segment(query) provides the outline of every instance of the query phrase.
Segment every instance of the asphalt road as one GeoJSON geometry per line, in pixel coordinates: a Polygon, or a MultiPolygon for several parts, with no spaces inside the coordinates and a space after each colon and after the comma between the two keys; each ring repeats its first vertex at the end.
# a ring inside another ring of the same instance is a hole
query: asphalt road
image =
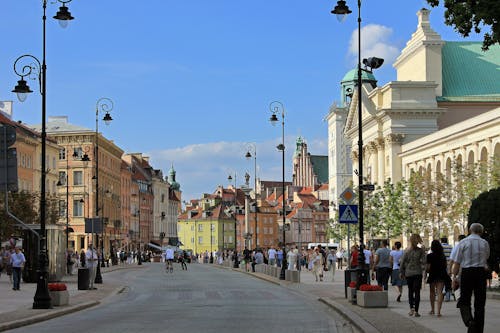
{"type": "Polygon", "coordinates": [[[314,298],[275,284],[255,278],[243,273],[201,264],[190,264],[187,271],[182,271],[176,264],[174,273],[166,273],[161,263],[148,263],[146,269],[129,271],[117,271],[106,274],[106,279],[116,279],[127,286],[122,292],[106,299],[99,306],[44,322],[10,331],[28,333],[55,332],[112,332],[116,333],[135,332],[158,332],[243,333],[247,332],[286,333],[300,332],[317,333],[321,332],[335,333],[343,330],[334,312],[314,298]]]}

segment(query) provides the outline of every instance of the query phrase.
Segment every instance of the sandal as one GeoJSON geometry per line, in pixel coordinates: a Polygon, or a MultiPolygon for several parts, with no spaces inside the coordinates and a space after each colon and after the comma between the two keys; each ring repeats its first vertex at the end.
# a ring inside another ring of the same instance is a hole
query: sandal
{"type": "Polygon", "coordinates": [[[421,317],[421,315],[417,312],[415,312],[414,316],[417,317],[421,317]]]}
{"type": "Polygon", "coordinates": [[[409,313],[408,314],[409,316],[413,316],[415,313],[414,309],[411,309],[409,313]]]}
{"type": "MultiPolygon", "coordinates": [[[[430,310],[429,315],[434,315],[435,314],[434,311],[431,311],[430,310]]],[[[439,316],[439,315],[438,314],[438,316],[439,316]]]]}

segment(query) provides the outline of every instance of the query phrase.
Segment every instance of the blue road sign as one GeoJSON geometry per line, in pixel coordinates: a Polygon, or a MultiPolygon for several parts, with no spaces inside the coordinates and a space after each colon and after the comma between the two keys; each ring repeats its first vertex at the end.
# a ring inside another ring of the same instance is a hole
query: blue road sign
{"type": "Polygon", "coordinates": [[[358,223],[358,206],[356,205],[339,205],[339,222],[342,223],[350,223],[354,224],[358,223]]]}

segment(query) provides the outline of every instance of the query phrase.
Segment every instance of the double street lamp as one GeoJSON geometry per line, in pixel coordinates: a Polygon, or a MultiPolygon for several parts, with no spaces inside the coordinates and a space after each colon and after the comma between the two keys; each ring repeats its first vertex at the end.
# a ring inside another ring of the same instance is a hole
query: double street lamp
{"type": "MultiPolygon", "coordinates": [[[[114,104],[112,100],[106,97],[101,97],[103,98],[98,99],[96,103],[95,133],[95,218],[99,220],[99,222],[101,229],[100,246],[101,252],[98,258],[98,263],[96,272],[95,283],[102,283],[102,277],[100,267],[102,263],[104,268],[104,248],[103,231],[104,227],[103,218],[99,216],[99,146],[99,132],[98,134],[99,113],[105,112],[103,120],[107,126],[113,120],[110,113],[113,109],[114,104]]],[[[97,244],[98,249],[100,244],[97,244]]]]}
{"type": "Polygon", "coordinates": [[[255,201],[254,222],[255,246],[253,247],[257,248],[258,244],[258,234],[257,227],[258,229],[257,214],[257,161],[257,151],[256,144],[254,143],[248,143],[247,148],[247,152],[244,156],[248,159],[254,158],[254,189],[255,201]]]}
{"type": "MultiPolygon", "coordinates": [[[[15,92],[20,102],[25,101],[28,93],[32,92],[24,78],[35,76],[38,78],[42,100],[41,150],[40,211],[40,227],[39,266],[37,272],[37,287],[34,298],[33,309],[44,309],[51,308],[51,300],[48,291],[48,265],[45,221],[46,217],[46,116],[46,16],[47,0],[43,0],[42,5],[43,9],[42,24],[42,63],[35,57],[28,54],[20,56],[14,63],[14,72],[21,78],[12,92],[15,92]]],[[[70,20],[74,19],[65,5],[73,0],[56,0],[62,4],[57,13],[53,18],[59,20],[61,26],[65,27],[70,20]]]]}
{"type": "Polygon", "coordinates": [[[285,280],[285,272],[287,263],[286,258],[286,240],[285,236],[286,222],[286,206],[285,183],[285,146],[284,142],[285,138],[284,125],[285,111],[284,107],[282,103],[278,101],[274,101],[270,103],[269,108],[272,114],[270,121],[273,126],[279,121],[277,115],[277,114],[281,114],[282,134],[282,142],[276,148],[282,152],[282,198],[283,196],[282,205],[283,209],[282,214],[282,236],[283,240],[282,244],[283,250],[283,255],[282,266],[280,274],[280,280],[285,280]]]}
{"type": "MultiPolygon", "coordinates": [[[[360,271],[358,275],[358,284],[366,283],[368,271],[365,267],[364,242],[363,197],[363,192],[364,188],[363,183],[363,150],[362,127],[362,84],[361,51],[361,0],[357,0],[358,16],[357,20],[358,24],[358,62],[357,66],[358,110],[358,183],[359,189],[358,206],[359,215],[358,219],[359,227],[360,249],[359,253],[360,271]]],[[[343,22],[348,14],[352,13],[344,0],[339,0],[331,13],[336,15],[339,21],[343,22]]],[[[383,59],[372,57],[374,58],[363,59],[363,64],[374,69],[380,67],[384,61],[383,59]]]]}

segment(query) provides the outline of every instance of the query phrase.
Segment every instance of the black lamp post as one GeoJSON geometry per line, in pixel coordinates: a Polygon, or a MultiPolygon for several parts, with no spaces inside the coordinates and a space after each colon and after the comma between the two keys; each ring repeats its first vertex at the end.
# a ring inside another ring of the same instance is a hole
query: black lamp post
{"type": "Polygon", "coordinates": [[[285,146],[284,142],[285,138],[284,126],[285,112],[284,107],[282,103],[278,101],[274,101],[270,103],[269,107],[272,114],[270,121],[273,126],[278,122],[277,114],[281,112],[282,128],[282,143],[277,146],[277,149],[282,152],[282,191],[283,199],[282,206],[283,204],[282,219],[282,227],[283,249],[283,255],[282,266],[280,276],[280,280],[285,280],[285,274],[287,262],[286,259],[286,240],[285,236],[286,222],[286,208],[285,181],[285,146]]]}
{"type": "MultiPolygon", "coordinates": [[[[364,243],[364,221],[363,216],[364,212],[363,205],[363,154],[362,123],[362,79],[361,56],[361,0],[357,0],[358,12],[358,16],[357,20],[358,24],[358,54],[357,77],[358,99],[358,183],[359,188],[358,201],[358,209],[359,215],[358,219],[359,223],[359,236],[360,240],[359,263],[360,270],[358,273],[358,285],[362,284],[367,282],[367,276],[368,272],[365,266],[364,243]]],[[[346,4],[347,1],[339,0],[331,13],[336,15],[339,21],[343,22],[348,14],[353,13],[346,4]]],[[[373,69],[381,66],[384,59],[374,58],[363,59],[363,63],[373,69]]]]}
{"type": "MultiPolygon", "coordinates": [[[[234,217],[234,263],[233,268],[239,268],[238,254],[237,247],[237,223],[236,202],[236,197],[237,193],[236,186],[236,172],[234,175],[234,188],[235,192],[234,199],[234,213],[233,211],[234,217]]],[[[233,179],[233,178],[230,174],[228,177],[228,182],[229,180],[230,184],[233,179]]]]}
{"type": "MultiPolygon", "coordinates": [[[[33,309],[44,309],[51,308],[51,300],[48,291],[48,270],[47,266],[48,262],[47,255],[46,230],[45,220],[46,218],[46,16],[47,0],[43,0],[42,32],[42,62],[32,55],[23,55],[16,59],[14,63],[14,70],[17,75],[21,77],[13,91],[17,94],[19,101],[24,102],[28,94],[32,92],[23,77],[36,75],[38,78],[42,100],[41,156],[40,205],[40,229],[39,266],[37,272],[37,287],[34,298],[33,309]],[[18,64],[21,60],[25,61],[30,58],[32,63],[18,64]]],[[[72,0],[58,0],[62,5],[54,18],[58,20],[63,27],[67,25],[68,21],[73,19],[65,4],[72,0]]]]}
{"type": "MultiPolygon", "coordinates": [[[[100,268],[101,264],[104,265],[104,252],[103,229],[104,227],[103,218],[99,216],[99,147],[99,140],[98,125],[99,121],[98,117],[100,112],[105,112],[103,120],[107,126],[113,120],[110,113],[113,109],[114,104],[112,100],[103,96],[102,98],[98,99],[96,103],[95,135],[95,218],[100,222],[101,232],[100,246],[101,252],[98,258],[98,263],[96,272],[95,283],[98,284],[102,283],[102,276],[100,268]]],[[[97,245],[99,248],[99,241],[97,245]]]]}
{"type": "Polygon", "coordinates": [[[258,235],[257,206],[257,155],[257,151],[256,144],[254,143],[249,143],[247,148],[247,152],[245,156],[248,159],[252,158],[253,155],[254,159],[254,189],[255,201],[254,222],[255,244],[255,248],[259,247],[258,246],[258,235]]]}

